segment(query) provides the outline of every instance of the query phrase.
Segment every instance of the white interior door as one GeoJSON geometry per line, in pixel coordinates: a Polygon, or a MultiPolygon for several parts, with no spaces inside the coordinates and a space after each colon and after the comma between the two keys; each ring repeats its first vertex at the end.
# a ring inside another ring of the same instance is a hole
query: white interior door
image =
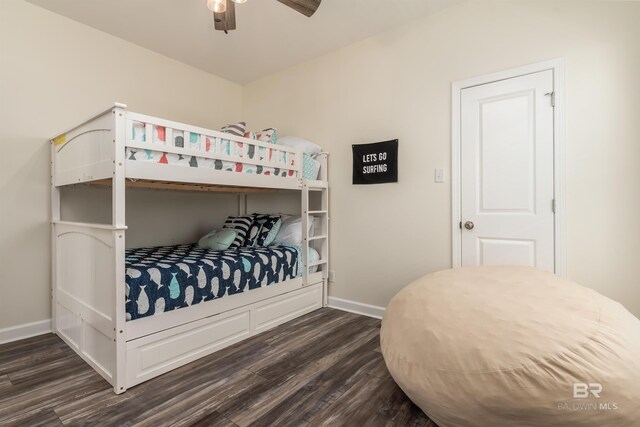
{"type": "Polygon", "coordinates": [[[553,72],[548,70],[463,89],[461,93],[461,240],[461,266],[484,265],[527,265],[554,272],[554,137],[552,96],[553,90],[553,72]]]}

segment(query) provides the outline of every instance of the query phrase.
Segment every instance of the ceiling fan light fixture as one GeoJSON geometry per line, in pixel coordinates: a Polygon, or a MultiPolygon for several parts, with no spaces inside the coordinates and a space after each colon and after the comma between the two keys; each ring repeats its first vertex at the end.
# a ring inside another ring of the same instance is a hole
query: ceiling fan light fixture
{"type": "MultiPolygon", "coordinates": [[[[236,29],[236,4],[242,4],[247,2],[247,0],[207,0],[207,7],[213,12],[214,26],[214,30],[224,31],[227,35],[229,31],[236,29]]],[[[308,17],[312,16],[320,6],[322,0],[276,0],[280,3],[308,17]]]]}
{"type": "Polygon", "coordinates": [[[207,0],[207,8],[213,12],[216,13],[222,13],[226,12],[226,0],[207,0]]]}

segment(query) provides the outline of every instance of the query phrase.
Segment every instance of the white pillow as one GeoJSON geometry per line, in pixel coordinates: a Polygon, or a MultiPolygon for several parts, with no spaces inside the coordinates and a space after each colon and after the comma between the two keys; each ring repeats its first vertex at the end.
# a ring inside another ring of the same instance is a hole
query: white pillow
{"type": "Polygon", "coordinates": [[[284,136],[277,138],[276,144],[299,149],[310,156],[314,156],[322,152],[322,148],[318,145],[312,142],[305,139],[293,136],[284,136]]]}
{"type": "MultiPolygon", "coordinates": [[[[282,215],[282,224],[278,233],[276,236],[275,241],[279,244],[298,246],[302,246],[302,227],[301,216],[296,216],[282,215]]],[[[308,231],[310,235],[313,233],[313,221],[308,221],[308,231]]]]}
{"type": "MultiPolygon", "coordinates": [[[[312,263],[312,262],[320,260],[320,255],[317,250],[316,251],[313,247],[309,247],[308,258],[308,263],[312,263]]],[[[313,267],[309,267],[309,274],[311,274],[317,272],[319,268],[319,266],[311,266],[313,267]]]]}

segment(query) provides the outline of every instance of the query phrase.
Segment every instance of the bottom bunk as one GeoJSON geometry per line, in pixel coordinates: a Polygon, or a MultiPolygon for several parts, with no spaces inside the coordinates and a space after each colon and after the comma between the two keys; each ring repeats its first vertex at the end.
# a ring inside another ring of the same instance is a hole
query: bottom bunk
{"type": "Polygon", "coordinates": [[[138,249],[126,251],[123,246],[126,228],[102,225],[56,221],[54,225],[54,298],[53,309],[54,331],[120,393],[133,386],[326,305],[326,283],[321,272],[308,271],[303,275],[300,250],[294,246],[274,246],[223,251],[202,250],[195,245],[184,245],[138,249]]]}
{"type": "Polygon", "coordinates": [[[284,281],[300,277],[302,272],[298,263],[301,251],[300,247],[282,245],[276,246],[241,248],[233,250],[217,251],[204,249],[195,244],[178,245],[144,248],[127,250],[125,259],[126,273],[126,317],[128,321],[187,307],[267,286],[274,286],[284,281]]]}

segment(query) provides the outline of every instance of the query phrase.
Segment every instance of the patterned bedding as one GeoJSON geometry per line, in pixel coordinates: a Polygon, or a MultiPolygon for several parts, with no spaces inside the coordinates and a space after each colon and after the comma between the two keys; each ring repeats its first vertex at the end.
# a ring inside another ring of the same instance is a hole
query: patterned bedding
{"type": "Polygon", "coordinates": [[[271,246],[222,251],[212,251],[200,248],[197,244],[156,247],[126,250],[126,317],[127,321],[181,308],[270,285],[294,278],[299,275],[298,260],[300,256],[300,249],[292,246],[271,246]]]}
{"type": "MultiPolygon", "coordinates": [[[[195,155],[185,155],[149,149],[143,150],[127,147],[126,156],[127,160],[152,162],[153,163],[178,165],[252,174],[289,177],[294,175],[294,171],[283,168],[259,166],[248,163],[206,158],[195,155]]],[[[186,140],[183,132],[175,131],[173,137],[173,143],[175,147],[186,148],[197,151],[210,152],[215,152],[217,148],[222,154],[242,158],[265,160],[286,165],[295,165],[295,157],[286,152],[225,139],[205,137],[202,142],[197,134],[190,133],[186,140]]],[[[317,179],[320,167],[320,163],[311,156],[303,154],[303,178],[309,180],[317,179]]],[[[139,142],[147,142],[143,123],[133,122],[131,140],[139,142]]],[[[154,126],[153,135],[153,142],[157,144],[167,144],[165,127],[154,126]]]]}
{"type": "MultiPolygon", "coordinates": [[[[153,150],[140,150],[127,147],[126,156],[127,160],[143,161],[162,164],[182,165],[183,166],[205,168],[233,172],[286,177],[293,176],[294,171],[278,168],[261,166],[245,163],[222,160],[217,160],[195,156],[184,156],[179,154],[162,152],[153,150]]],[[[303,154],[303,178],[309,180],[314,180],[318,178],[320,163],[310,155],[303,154]]]]}

